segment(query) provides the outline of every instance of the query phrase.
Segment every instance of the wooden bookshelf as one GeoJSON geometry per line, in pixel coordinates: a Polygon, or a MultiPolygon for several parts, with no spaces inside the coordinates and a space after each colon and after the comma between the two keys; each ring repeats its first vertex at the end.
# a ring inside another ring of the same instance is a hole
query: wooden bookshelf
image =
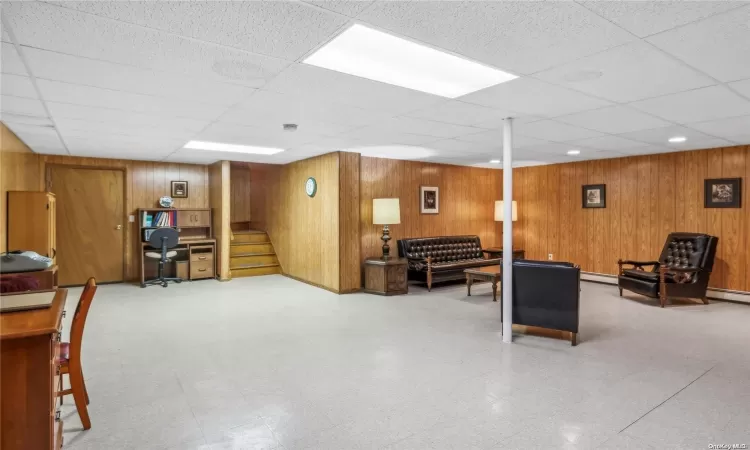
{"type": "MultiPolygon", "coordinates": [[[[215,241],[212,228],[211,209],[205,208],[180,209],[176,208],[144,208],[138,210],[138,235],[141,242],[140,261],[140,279],[142,287],[147,274],[154,276],[158,260],[147,260],[143,254],[147,251],[161,251],[151,247],[145,238],[146,231],[162,228],[172,228],[177,230],[179,235],[179,245],[173,249],[179,254],[172,260],[176,262],[186,262],[188,266],[189,280],[214,278],[216,273],[215,252],[215,241]],[[153,216],[161,212],[173,213],[172,218],[175,222],[166,226],[144,225],[144,215],[149,214],[153,216]]],[[[166,268],[168,276],[175,276],[176,263],[172,267],[166,268]]]]}

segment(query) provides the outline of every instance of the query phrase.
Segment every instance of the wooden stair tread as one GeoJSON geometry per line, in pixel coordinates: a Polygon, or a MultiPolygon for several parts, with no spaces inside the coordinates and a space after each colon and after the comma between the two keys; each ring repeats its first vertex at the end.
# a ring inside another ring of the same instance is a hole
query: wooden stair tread
{"type": "Polygon", "coordinates": [[[231,246],[250,245],[264,245],[271,244],[271,242],[270,241],[266,241],[264,242],[234,242],[230,244],[231,246]]]}
{"type": "Polygon", "coordinates": [[[230,255],[230,258],[238,257],[259,256],[272,256],[276,254],[273,252],[261,252],[255,253],[251,252],[247,252],[245,253],[237,253],[230,255]]]}
{"type": "Polygon", "coordinates": [[[230,265],[231,270],[253,269],[251,268],[273,267],[277,267],[280,265],[277,263],[266,263],[264,264],[258,264],[252,265],[254,264],[247,265],[249,264],[237,265],[230,265]]]}
{"type": "Polygon", "coordinates": [[[266,234],[266,232],[257,230],[245,230],[241,231],[233,231],[232,233],[236,235],[239,234],[266,234]]]}

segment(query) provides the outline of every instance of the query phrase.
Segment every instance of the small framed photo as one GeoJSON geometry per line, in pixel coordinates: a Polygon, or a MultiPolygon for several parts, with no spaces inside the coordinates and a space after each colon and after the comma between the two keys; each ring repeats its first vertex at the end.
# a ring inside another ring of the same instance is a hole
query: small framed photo
{"type": "Polygon", "coordinates": [[[582,204],[583,208],[606,208],[606,184],[599,184],[597,185],[584,185],[582,188],[582,204]]]}
{"type": "Polygon", "coordinates": [[[439,214],[439,187],[420,186],[420,212],[423,214],[439,214]]]}
{"type": "Polygon", "coordinates": [[[171,198],[188,198],[188,181],[171,181],[171,198]]]}
{"type": "Polygon", "coordinates": [[[704,208],[741,208],[742,178],[723,178],[721,179],[706,179],[704,182],[704,208]]]}

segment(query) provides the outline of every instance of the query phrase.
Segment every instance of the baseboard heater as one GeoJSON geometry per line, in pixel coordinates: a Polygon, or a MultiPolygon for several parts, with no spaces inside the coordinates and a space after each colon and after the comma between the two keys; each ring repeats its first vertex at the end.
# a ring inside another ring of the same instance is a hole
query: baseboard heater
{"type": "MultiPolygon", "coordinates": [[[[725,300],[734,302],[750,304],[750,292],[738,291],[722,289],[710,288],[709,287],[707,295],[709,299],[721,300],[725,300]]],[[[585,272],[581,272],[581,279],[584,281],[588,281],[613,285],[617,285],[617,276],[613,275],[585,272]]]]}

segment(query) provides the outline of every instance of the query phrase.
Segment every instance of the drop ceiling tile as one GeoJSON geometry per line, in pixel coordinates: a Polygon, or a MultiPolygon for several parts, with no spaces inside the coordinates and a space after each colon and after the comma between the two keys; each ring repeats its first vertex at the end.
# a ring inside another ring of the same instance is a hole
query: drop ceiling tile
{"type": "Polygon", "coordinates": [[[432,136],[436,139],[441,138],[448,138],[468,135],[483,131],[483,129],[446,123],[407,117],[399,117],[391,118],[373,125],[372,127],[381,129],[387,133],[401,133],[418,134],[428,136],[432,136]]]}
{"type": "Polygon", "coordinates": [[[136,127],[126,122],[115,121],[105,122],[96,122],[84,119],[72,119],[57,117],[55,123],[63,135],[70,133],[81,135],[94,135],[99,134],[133,136],[142,136],[146,138],[184,138],[186,141],[195,134],[195,131],[166,128],[155,122],[148,124],[139,123],[136,127]]]}
{"type": "Polygon", "coordinates": [[[501,109],[506,108],[526,114],[547,117],[552,117],[605,107],[612,104],[608,101],[597,99],[584,94],[550,84],[528,77],[523,77],[466,95],[460,98],[461,101],[501,109]]]}
{"type": "Polygon", "coordinates": [[[373,0],[301,0],[306,3],[317,6],[351,17],[355,17],[373,3],[373,0]]]}
{"type": "Polygon", "coordinates": [[[352,148],[363,146],[363,143],[353,138],[339,137],[326,137],[324,138],[315,140],[301,145],[295,146],[290,150],[293,150],[303,152],[315,152],[319,151],[326,153],[336,151],[347,151],[352,148]]]}
{"type": "Polygon", "coordinates": [[[437,137],[415,134],[403,133],[388,131],[376,126],[369,126],[356,129],[337,136],[342,139],[351,139],[358,142],[361,145],[377,146],[382,145],[422,145],[439,140],[437,137]]]}
{"type": "MultiPolygon", "coordinates": [[[[717,141],[715,136],[708,135],[688,127],[675,125],[673,126],[648,130],[644,130],[618,135],[621,137],[628,139],[642,142],[663,148],[677,150],[681,149],[685,150],[689,149],[710,148],[714,147],[717,141]],[[684,143],[673,143],[667,142],[670,138],[679,136],[688,138],[684,143]]],[[[718,146],[732,145],[725,141],[718,146]]]]}
{"type": "Polygon", "coordinates": [[[45,101],[49,101],[120,110],[131,112],[166,116],[191,118],[201,120],[213,120],[217,118],[227,109],[223,106],[197,103],[185,100],[173,99],[126,92],[40,79],[38,85],[45,101]]]}
{"type": "Polygon", "coordinates": [[[514,117],[519,114],[508,110],[496,109],[455,100],[449,100],[444,103],[420,110],[411,112],[407,115],[411,117],[425,119],[441,122],[460,125],[494,129],[502,127],[503,119],[509,117],[514,117]]]}
{"type": "Polygon", "coordinates": [[[7,124],[14,123],[14,124],[40,126],[53,127],[54,125],[51,119],[47,117],[29,116],[17,114],[7,113],[2,113],[2,121],[7,124]]]}
{"type": "Polygon", "coordinates": [[[397,34],[415,39],[516,74],[528,74],[613,47],[635,39],[631,34],[573,2],[510,2],[436,1],[432,2],[412,1],[391,2],[384,1],[376,3],[356,18],[397,34]]]}
{"type": "Polygon", "coordinates": [[[750,28],[747,24],[750,20],[750,5],[736,9],[653,36],[646,39],[651,43],[696,68],[721,81],[726,82],[750,78],[750,60],[747,56],[750,52],[750,28]]]}
{"type": "MultiPolygon", "coordinates": [[[[269,2],[243,1],[221,2],[204,1],[198,2],[156,2],[84,1],[77,2],[65,1],[54,4],[103,17],[223,45],[292,61],[298,59],[319,43],[324,42],[347,22],[347,18],[322,8],[316,8],[301,2],[281,1],[269,2]]],[[[338,2],[328,7],[354,13],[363,8],[357,2],[338,2]]]]}
{"type": "MultiPolygon", "coordinates": [[[[504,133],[502,129],[492,130],[469,135],[461,136],[455,139],[462,141],[477,143],[488,144],[502,148],[504,138],[503,135],[504,133]]],[[[513,140],[513,145],[514,149],[534,145],[538,145],[548,143],[546,140],[533,138],[514,133],[513,140]]]]}
{"type": "Polygon", "coordinates": [[[750,115],[744,116],[690,124],[688,126],[706,134],[731,141],[737,144],[750,144],[750,115]]]}
{"type": "Polygon", "coordinates": [[[437,150],[441,154],[456,154],[470,157],[474,154],[494,154],[495,158],[502,158],[502,143],[498,144],[482,143],[462,141],[454,139],[445,139],[425,144],[425,147],[437,150]]]}
{"type": "Polygon", "coordinates": [[[2,95],[0,99],[0,112],[30,116],[47,117],[47,114],[42,103],[39,100],[35,99],[16,97],[7,95],[2,95]]]}
{"type": "Polygon", "coordinates": [[[544,120],[527,124],[522,124],[514,128],[519,135],[555,142],[563,142],[582,139],[599,136],[603,133],[565,124],[551,120],[544,120]]]}
{"type": "Polygon", "coordinates": [[[716,84],[714,80],[690,68],[644,42],[639,41],[627,44],[535,74],[533,77],[552,83],[616,102],[629,102],[716,84]]]}
{"type": "Polygon", "coordinates": [[[181,118],[149,115],[117,110],[70,104],[53,102],[46,102],[54,119],[72,119],[85,120],[94,123],[102,122],[105,123],[114,123],[138,127],[142,126],[149,127],[156,125],[166,130],[172,130],[191,131],[196,132],[204,128],[209,123],[206,121],[187,118],[181,118]]]}
{"type": "Polygon", "coordinates": [[[139,68],[30,48],[25,48],[24,52],[31,68],[37,79],[44,79],[100,88],[201,103],[228,106],[234,104],[254,93],[255,89],[228,83],[196,79],[185,75],[157,71],[139,68]]]}
{"type": "MultiPolygon", "coordinates": [[[[675,152],[689,150],[692,148],[684,147],[680,148],[659,146],[645,146],[631,149],[624,149],[619,151],[626,156],[647,155],[675,152]]],[[[703,148],[711,148],[709,147],[700,147],[703,148]]]]}
{"type": "Polygon", "coordinates": [[[382,83],[317,67],[301,64],[294,64],[265,86],[264,90],[303,97],[306,101],[317,101],[342,104],[363,109],[376,111],[393,115],[398,115],[425,108],[445,101],[442,97],[382,83]]]}
{"type": "Polygon", "coordinates": [[[742,6],[745,2],[739,1],[688,1],[678,0],[674,1],[591,1],[579,2],[584,6],[597,14],[640,37],[645,37],[700,20],[722,12],[742,6]]]}
{"type": "MultiPolygon", "coordinates": [[[[182,37],[174,34],[134,25],[39,2],[5,2],[3,10],[21,45],[126,65],[213,80],[232,82],[258,88],[288,65],[287,61],[260,55],[224,46],[182,37]]],[[[135,7],[135,3],[128,3],[126,7],[135,7]]]]}
{"type": "Polygon", "coordinates": [[[169,149],[164,149],[163,151],[145,150],[135,150],[125,147],[109,147],[105,148],[99,147],[95,148],[85,147],[77,147],[73,146],[70,150],[71,155],[81,157],[91,157],[102,158],[121,159],[147,161],[161,161],[168,155],[169,149]]]}
{"type": "Polygon", "coordinates": [[[5,74],[13,74],[17,75],[28,76],[26,69],[15,48],[12,43],[3,42],[0,45],[0,70],[5,74]]]}
{"type": "Polygon", "coordinates": [[[29,77],[23,76],[7,74],[2,74],[0,77],[0,83],[2,91],[2,95],[8,95],[16,97],[21,97],[25,98],[38,99],[38,95],[29,77]]]}
{"type": "MultiPolygon", "coordinates": [[[[616,136],[606,135],[608,136],[603,136],[579,140],[569,142],[571,149],[576,148],[592,149],[598,151],[620,151],[630,149],[635,149],[649,145],[645,143],[616,136]]],[[[586,156],[587,151],[582,149],[582,156],[586,156]]]]}
{"type": "Polygon", "coordinates": [[[606,133],[615,134],[646,129],[650,129],[672,125],[669,122],[633,109],[626,106],[613,106],[600,109],[558,117],[555,120],[566,123],[570,125],[578,126],[606,133]]]}
{"type": "Polygon", "coordinates": [[[302,130],[293,132],[286,132],[279,128],[260,128],[243,126],[221,122],[214,122],[193,139],[203,141],[218,142],[235,144],[282,148],[287,149],[323,138],[325,136],[302,130]]]}
{"type": "Polygon", "coordinates": [[[750,79],[746,79],[748,80],[743,80],[727,84],[728,86],[737,91],[742,95],[750,99],[750,79]]]}
{"type": "Polygon", "coordinates": [[[221,121],[259,127],[280,127],[286,123],[295,123],[304,129],[318,130],[322,134],[340,133],[351,129],[387,119],[389,115],[338,104],[313,100],[309,98],[283,94],[263,90],[259,90],[253,95],[230,110],[222,116],[221,121]]]}
{"type": "Polygon", "coordinates": [[[514,150],[513,158],[526,158],[530,155],[546,155],[555,156],[561,158],[571,158],[567,155],[567,151],[576,147],[566,143],[542,143],[544,144],[533,145],[519,149],[517,153],[514,150]]]}
{"type": "Polygon", "coordinates": [[[739,96],[723,86],[713,86],[669,95],[632,103],[629,105],[635,108],[676,123],[685,123],[705,121],[750,114],[750,101],[739,96]]]}

